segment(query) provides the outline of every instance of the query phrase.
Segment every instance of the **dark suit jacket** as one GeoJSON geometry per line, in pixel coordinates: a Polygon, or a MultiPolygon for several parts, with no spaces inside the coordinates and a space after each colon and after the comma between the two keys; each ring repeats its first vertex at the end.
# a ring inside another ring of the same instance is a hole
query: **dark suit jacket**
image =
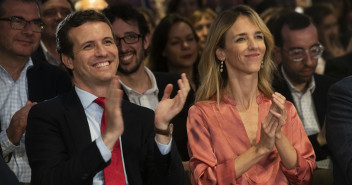
{"type": "MultiPolygon", "coordinates": [[[[67,73],[61,69],[57,67],[53,66],[42,61],[32,59],[33,63],[33,66],[27,70],[28,92],[28,99],[33,102],[39,102],[50,99],[62,93],[67,92],[71,89],[72,86],[71,79],[67,73]]],[[[0,123],[0,130],[8,128],[2,128],[0,123]]]]}
{"type": "MultiPolygon", "coordinates": [[[[327,93],[329,88],[336,80],[332,78],[326,76],[315,74],[314,73],[314,77],[316,86],[315,90],[312,95],[315,108],[317,115],[320,127],[321,129],[323,125],[325,120],[327,103],[326,102],[327,93]]],[[[280,73],[276,75],[273,82],[273,86],[274,90],[280,93],[284,96],[285,96],[287,100],[293,103],[294,103],[294,101],[290,91],[287,83],[283,77],[281,71],[281,66],[280,64],[278,68],[280,73]]],[[[324,159],[326,159],[328,154],[327,146],[320,147],[320,146],[317,141],[317,134],[309,136],[308,136],[313,146],[316,156],[316,160],[318,161],[324,159]]]]}
{"type": "MultiPolygon", "coordinates": [[[[175,140],[177,147],[178,150],[180,154],[182,161],[188,161],[189,159],[188,151],[187,146],[188,139],[187,134],[186,122],[187,122],[188,111],[190,107],[194,102],[194,96],[195,94],[193,90],[191,90],[188,95],[187,99],[183,108],[181,112],[172,119],[171,121],[174,125],[173,137],[175,140]]],[[[172,84],[174,88],[171,94],[172,99],[176,94],[179,89],[177,82],[179,78],[180,80],[180,75],[177,75],[164,72],[153,72],[156,79],[156,82],[159,90],[158,97],[159,101],[161,100],[164,93],[164,89],[168,84],[172,84]]],[[[128,101],[129,101],[129,99],[125,91],[124,93],[124,97],[123,98],[128,101]]]]}
{"type": "Polygon", "coordinates": [[[334,77],[338,79],[341,79],[350,75],[352,75],[352,52],[343,56],[331,59],[326,62],[325,70],[324,74],[328,76],[334,77]]]}
{"type": "Polygon", "coordinates": [[[331,87],[328,94],[328,98],[327,102],[328,104],[327,109],[326,130],[327,142],[333,163],[334,185],[352,185],[352,118],[352,75],[338,82],[331,87]]]}
{"type": "MultiPolygon", "coordinates": [[[[86,115],[75,90],[71,90],[69,93],[39,104],[35,106],[30,110],[26,134],[26,148],[29,161],[32,171],[32,184],[37,185],[42,185],[51,184],[64,185],[92,184],[92,180],[96,173],[102,170],[109,164],[104,161],[95,142],[92,142],[86,115]]],[[[174,185],[183,183],[183,167],[174,143],[173,142],[171,151],[167,156],[162,156],[159,151],[154,140],[153,123],[154,125],[154,113],[150,110],[130,103],[126,101],[122,101],[122,112],[125,128],[122,138],[122,143],[123,155],[129,184],[134,185],[149,184],[153,185],[176,184],[174,185]]]]}

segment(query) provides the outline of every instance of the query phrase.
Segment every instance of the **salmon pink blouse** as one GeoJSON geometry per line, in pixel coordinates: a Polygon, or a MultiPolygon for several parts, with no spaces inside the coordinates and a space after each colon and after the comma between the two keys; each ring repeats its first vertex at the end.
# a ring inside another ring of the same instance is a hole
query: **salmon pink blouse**
{"type": "MultiPolygon", "coordinates": [[[[215,101],[209,102],[199,102],[192,106],[189,111],[187,126],[190,158],[190,167],[196,182],[200,185],[228,185],[232,184],[247,185],[262,185],[266,184],[273,185],[302,184],[309,184],[314,170],[316,167],[314,150],[306,134],[293,104],[287,101],[285,103],[287,114],[286,124],[282,127],[282,131],[293,146],[297,153],[298,166],[294,169],[289,170],[285,168],[281,162],[277,149],[274,147],[273,151],[263,158],[255,165],[246,172],[236,179],[235,173],[235,158],[248,150],[251,146],[249,139],[236,107],[236,102],[225,94],[219,105],[215,101]]],[[[261,123],[269,111],[271,104],[271,100],[262,94],[257,97],[257,102],[259,107],[257,136],[256,141],[258,144],[260,137],[261,123]]]]}

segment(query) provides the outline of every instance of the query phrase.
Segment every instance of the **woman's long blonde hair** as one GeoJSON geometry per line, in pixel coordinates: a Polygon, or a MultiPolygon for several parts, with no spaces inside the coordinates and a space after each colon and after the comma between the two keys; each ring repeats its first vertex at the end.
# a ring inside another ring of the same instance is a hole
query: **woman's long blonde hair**
{"type": "Polygon", "coordinates": [[[222,95],[222,91],[226,86],[228,79],[226,68],[222,73],[219,70],[220,62],[216,56],[216,49],[225,47],[225,34],[235,22],[239,16],[246,16],[258,26],[264,35],[264,40],[266,48],[263,60],[263,66],[258,73],[258,89],[266,96],[270,98],[273,92],[271,84],[273,71],[275,70],[275,65],[271,58],[271,54],[274,46],[273,38],[268,28],[256,12],[246,5],[240,5],[234,8],[224,11],[217,17],[211,25],[206,46],[201,57],[199,65],[198,65],[201,83],[199,88],[196,93],[195,102],[202,101],[209,101],[215,94],[218,104],[222,95]]]}

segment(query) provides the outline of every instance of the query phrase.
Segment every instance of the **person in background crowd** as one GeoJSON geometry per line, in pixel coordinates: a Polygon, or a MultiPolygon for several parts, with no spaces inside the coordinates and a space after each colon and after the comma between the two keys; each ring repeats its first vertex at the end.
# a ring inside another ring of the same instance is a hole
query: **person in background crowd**
{"type": "Polygon", "coordinates": [[[206,43],[209,30],[211,24],[215,18],[216,17],[216,13],[212,10],[209,8],[205,8],[203,9],[197,10],[191,15],[190,20],[193,25],[194,28],[199,39],[198,42],[200,53],[204,48],[206,43]]]}
{"type": "Polygon", "coordinates": [[[325,49],[323,56],[325,60],[341,56],[346,54],[347,52],[343,46],[340,40],[340,34],[339,30],[338,19],[336,11],[332,5],[327,3],[319,3],[321,4],[316,4],[306,9],[305,9],[304,13],[312,18],[313,22],[316,26],[318,31],[318,36],[319,40],[325,49]]]}
{"type": "Polygon", "coordinates": [[[203,7],[202,1],[200,0],[170,0],[169,2],[168,0],[167,13],[167,14],[176,13],[180,15],[185,17],[189,17],[197,10],[198,10],[203,7]]]}
{"type": "Polygon", "coordinates": [[[332,166],[331,161],[328,157],[328,153],[325,134],[326,98],[329,87],[336,81],[326,76],[315,74],[315,69],[318,63],[318,59],[323,53],[323,47],[319,42],[317,29],[309,17],[305,15],[293,11],[289,11],[280,16],[275,22],[274,34],[275,46],[276,44],[274,53],[276,58],[280,59],[281,63],[278,67],[279,73],[274,76],[273,86],[275,90],[285,96],[287,100],[293,102],[295,106],[306,133],[313,146],[316,157],[316,162],[318,169],[314,172],[313,183],[319,185],[328,184],[332,184],[332,166]]]}
{"type": "Polygon", "coordinates": [[[274,93],[271,86],[272,72],[276,67],[271,59],[274,42],[269,30],[256,12],[247,6],[241,5],[225,11],[216,18],[211,26],[207,45],[200,60],[199,69],[202,83],[196,94],[196,103],[190,108],[187,123],[187,129],[189,141],[190,165],[196,184],[216,184],[220,185],[237,184],[273,184],[277,185],[298,184],[309,184],[314,170],[316,168],[313,148],[305,132],[294,106],[279,93],[274,93]]]}
{"type": "Polygon", "coordinates": [[[45,25],[41,36],[41,40],[40,45],[36,51],[32,54],[32,58],[36,60],[40,60],[45,61],[53,65],[59,66],[63,67],[60,61],[60,57],[56,50],[56,29],[59,23],[69,14],[73,11],[73,5],[70,0],[40,0],[40,7],[42,19],[45,25]]]}
{"type": "Polygon", "coordinates": [[[149,62],[151,65],[153,71],[168,72],[176,74],[185,73],[190,80],[191,87],[193,91],[196,91],[199,81],[197,67],[199,55],[197,41],[198,43],[198,38],[196,32],[191,23],[187,19],[176,14],[171,14],[162,19],[155,29],[154,31],[154,35],[152,38],[150,52],[149,62]]]}
{"type": "Polygon", "coordinates": [[[36,0],[0,0],[0,76],[0,85],[1,89],[0,98],[0,143],[4,158],[7,164],[17,177],[20,183],[31,183],[31,169],[28,163],[27,155],[25,149],[25,131],[27,124],[27,115],[32,106],[39,102],[50,99],[61,93],[68,91],[71,87],[71,80],[65,72],[56,67],[41,61],[35,60],[30,57],[32,53],[36,50],[40,42],[41,33],[43,29],[44,24],[40,18],[39,5],[36,0]]]}

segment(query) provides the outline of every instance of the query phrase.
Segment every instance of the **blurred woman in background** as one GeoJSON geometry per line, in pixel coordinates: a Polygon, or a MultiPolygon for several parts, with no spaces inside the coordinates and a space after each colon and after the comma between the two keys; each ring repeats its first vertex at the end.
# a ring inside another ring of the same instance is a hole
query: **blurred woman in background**
{"type": "Polygon", "coordinates": [[[209,30],[210,27],[212,23],[216,16],[216,13],[212,10],[209,8],[206,8],[195,11],[192,15],[191,14],[190,20],[194,27],[197,35],[199,39],[198,43],[199,45],[200,53],[204,48],[206,43],[209,30]]]}

